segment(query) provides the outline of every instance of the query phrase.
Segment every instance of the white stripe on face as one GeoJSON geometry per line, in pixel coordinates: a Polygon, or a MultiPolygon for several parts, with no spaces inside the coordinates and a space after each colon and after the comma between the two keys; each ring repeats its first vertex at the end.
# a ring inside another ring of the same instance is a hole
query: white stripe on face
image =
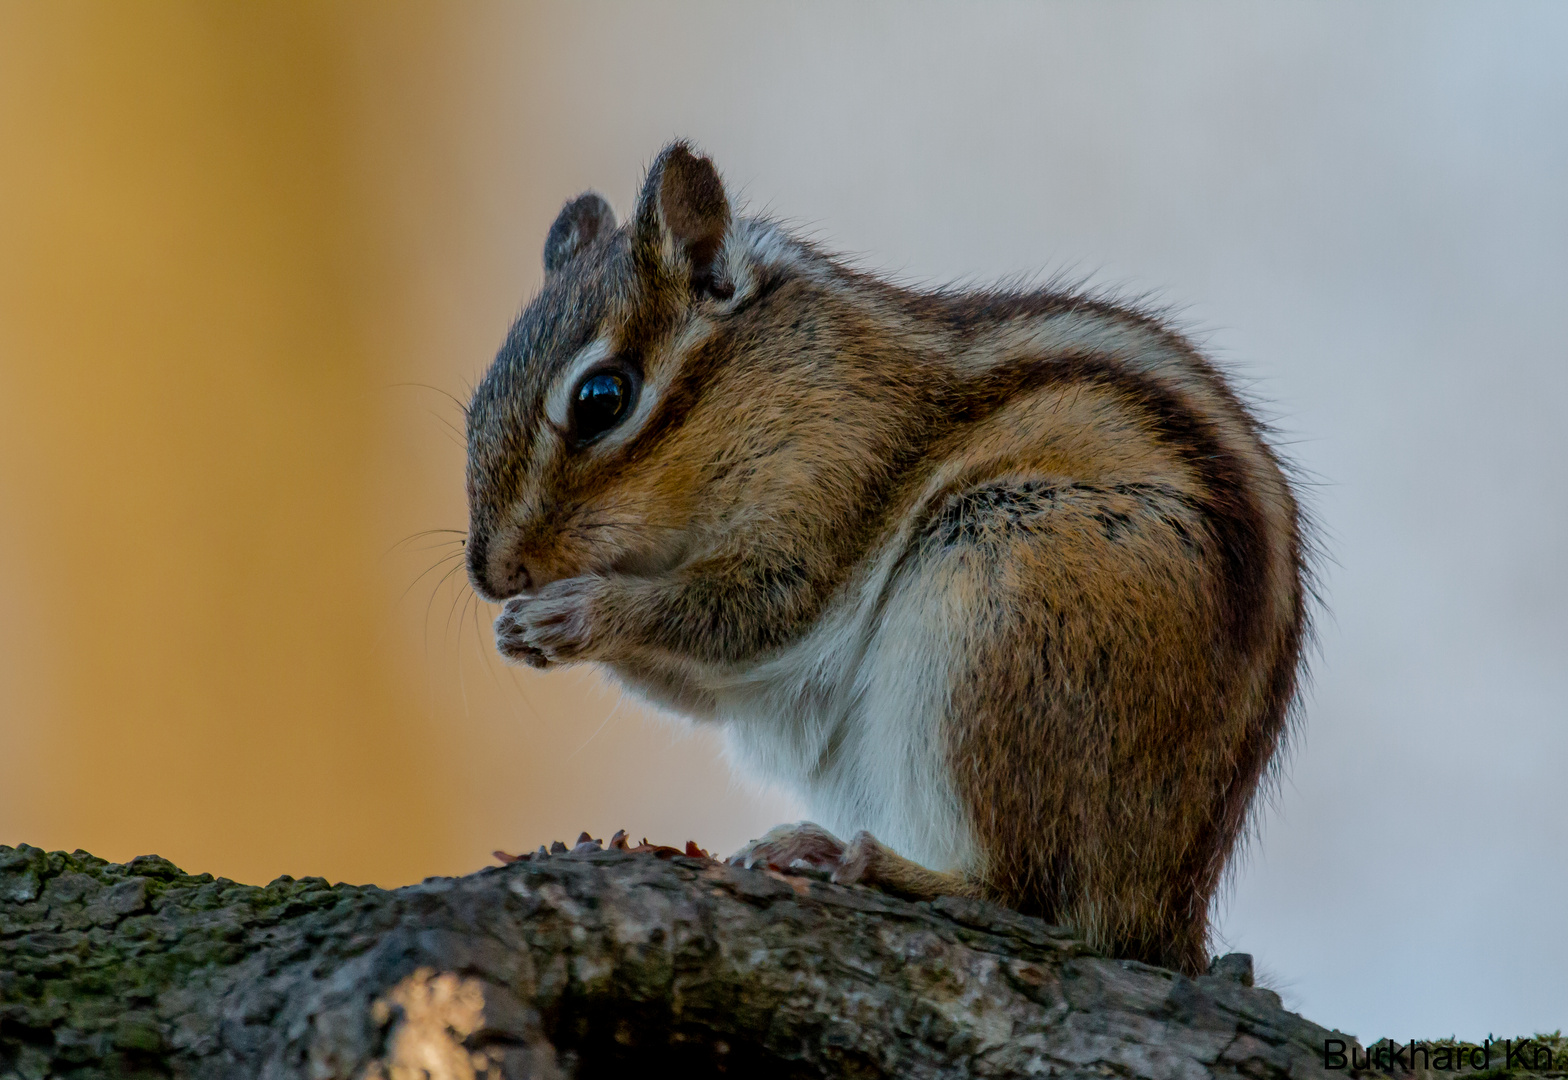
{"type": "MultiPolygon", "coordinates": [[[[683,358],[705,341],[715,331],[712,322],[704,318],[696,318],[665,348],[643,357],[640,391],[631,411],[612,429],[580,452],[589,455],[601,455],[619,449],[636,437],[679,372],[683,358]]],[[[550,388],[546,400],[546,417],[559,438],[563,439],[571,427],[570,412],[575,392],[585,376],[611,359],[615,353],[608,339],[601,338],[587,346],[565,367],[550,388]]],[[[541,466],[547,456],[543,447],[559,445],[554,438],[547,443],[541,441],[539,454],[541,466]]]]}
{"type": "Polygon", "coordinates": [[[584,375],[610,357],[613,345],[609,339],[601,337],[596,339],[579,351],[557,376],[548,391],[545,400],[545,414],[551,426],[560,433],[570,430],[570,411],[573,393],[584,375]]]}
{"type": "MultiPolygon", "coordinates": [[[[546,400],[546,416],[557,435],[563,439],[571,429],[570,413],[575,395],[584,378],[596,369],[607,365],[614,354],[613,344],[608,338],[600,338],[583,348],[562,371],[550,388],[546,400]]],[[[651,411],[651,406],[668,384],[668,376],[657,382],[644,371],[642,385],[632,409],[614,428],[585,448],[584,453],[599,454],[624,444],[634,436],[651,411]]]]}

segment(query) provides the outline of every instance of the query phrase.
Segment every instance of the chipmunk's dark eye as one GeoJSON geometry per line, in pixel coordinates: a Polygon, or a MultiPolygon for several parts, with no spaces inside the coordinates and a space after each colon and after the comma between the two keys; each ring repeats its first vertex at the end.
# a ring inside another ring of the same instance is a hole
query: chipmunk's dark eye
{"type": "Polygon", "coordinates": [[[587,444],[614,427],[630,411],[636,388],[634,378],[630,372],[618,368],[590,373],[579,385],[574,395],[572,405],[572,441],[579,446],[587,444]]]}

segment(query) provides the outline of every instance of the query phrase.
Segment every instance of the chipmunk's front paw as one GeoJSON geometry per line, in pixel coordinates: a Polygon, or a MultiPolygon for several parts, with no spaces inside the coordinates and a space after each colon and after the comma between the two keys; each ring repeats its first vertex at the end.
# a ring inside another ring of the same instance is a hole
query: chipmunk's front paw
{"type": "Polygon", "coordinates": [[[495,622],[496,647],[504,656],[539,668],[588,658],[596,637],[596,628],[604,578],[585,576],[554,581],[532,594],[509,599],[495,622]]]}
{"type": "Polygon", "coordinates": [[[726,861],[730,864],[747,868],[764,867],[782,871],[797,867],[804,867],[832,873],[838,869],[845,851],[844,843],[822,827],[809,822],[777,826],[761,838],[750,842],[726,861]]]}

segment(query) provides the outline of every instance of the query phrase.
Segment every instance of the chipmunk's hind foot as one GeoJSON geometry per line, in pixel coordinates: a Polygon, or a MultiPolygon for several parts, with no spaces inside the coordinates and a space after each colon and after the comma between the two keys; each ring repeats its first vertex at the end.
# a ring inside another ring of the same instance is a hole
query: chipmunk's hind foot
{"type": "Polygon", "coordinates": [[[765,868],[781,871],[804,867],[833,874],[846,850],[844,843],[825,829],[811,822],[799,822],[775,827],[762,837],[751,841],[726,860],[729,864],[746,868],[765,868]]]}
{"type": "Polygon", "coordinates": [[[923,900],[944,896],[980,897],[979,886],[962,875],[931,870],[885,847],[867,831],[859,831],[847,844],[820,826],[808,821],[775,827],[762,838],[749,843],[727,861],[731,864],[749,868],[761,866],[784,872],[792,869],[807,868],[829,873],[834,883],[873,885],[909,898],[923,900]]]}

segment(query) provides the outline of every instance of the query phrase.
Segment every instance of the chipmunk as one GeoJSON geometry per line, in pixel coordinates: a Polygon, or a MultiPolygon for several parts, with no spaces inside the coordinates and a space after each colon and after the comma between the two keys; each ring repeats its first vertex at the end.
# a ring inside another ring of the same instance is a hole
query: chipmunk
{"type": "Polygon", "coordinates": [[[814,866],[915,897],[979,896],[1075,929],[1104,952],[1194,973],[1207,966],[1207,907],[1286,729],[1306,633],[1304,530],[1290,483],[1258,420],[1192,344],[1146,312],[1057,290],[913,291],[850,267],[768,219],[736,216],[714,164],[678,141],[657,156],[625,225],[594,192],[567,203],[544,243],[545,280],[476,389],[467,415],[468,575],[479,596],[506,605],[494,624],[500,653],[539,668],[592,660],[652,704],[722,726],[737,762],[798,792],[819,822],[780,827],[735,856],[746,865],[814,866]]]}

